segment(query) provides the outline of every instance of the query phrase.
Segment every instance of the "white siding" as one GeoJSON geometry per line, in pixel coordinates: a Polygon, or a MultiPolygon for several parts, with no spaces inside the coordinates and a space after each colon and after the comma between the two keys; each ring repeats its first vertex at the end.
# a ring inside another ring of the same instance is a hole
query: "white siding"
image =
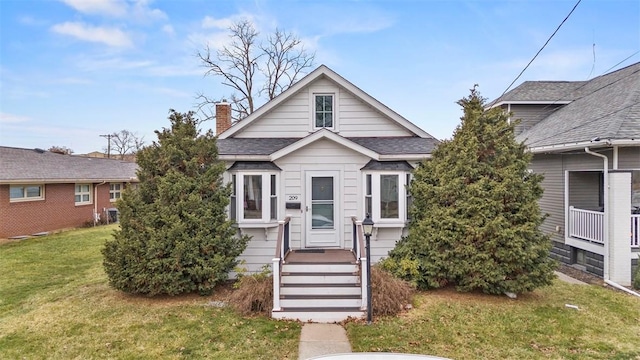
{"type": "Polygon", "coordinates": [[[412,133],[385,116],[366,103],[360,100],[328,79],[319,79],[299,91],[277,107],[257,120],[239,133],[235,137],[244,138],[287,137],[302,138],[314,131],[312,120],[313,98],[314,94],[335,94],[334,106],[337,112],[334,116],[336,127],[335,131],[345,137],[405,136],[411,136],[412,133]]]}

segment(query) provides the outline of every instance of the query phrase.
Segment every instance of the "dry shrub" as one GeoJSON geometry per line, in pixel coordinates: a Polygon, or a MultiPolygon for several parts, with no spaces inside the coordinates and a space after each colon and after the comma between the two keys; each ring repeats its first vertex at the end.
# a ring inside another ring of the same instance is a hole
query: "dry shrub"
{"type": "Polygon", "coordinates": [[[270,274],[258,273],[259,274],[248,275],[240,277],[234,286],[235,290],[233,290],[229,296],[228,301],[230,306],[243,315],[260,314],[269,315],[273,307],[273,278],[270,274]]]}
{"type": "Polygon", "coordinates": [[[407,305],[411,304],[415,289],[410,283],[394,276],[390,273],[382,269],[378,266],[371,267],[372,307],[373,314],[378,316],[383,315],[395,315],[401,312],[407,305]]]}

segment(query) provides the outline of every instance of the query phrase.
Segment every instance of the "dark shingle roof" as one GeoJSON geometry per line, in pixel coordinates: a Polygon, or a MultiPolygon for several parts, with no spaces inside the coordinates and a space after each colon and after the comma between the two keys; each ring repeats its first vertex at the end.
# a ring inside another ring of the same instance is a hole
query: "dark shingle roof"
{"type": "MultiPolygon", "coordinates": [[[[426,154],[430,154],[439,141],[433,138],[407,137],[352,137],[347,139],[357,144],[380,154],[387,155],[426,154]]],[[[269,155],[290,145],[302,139],[298,138],[229,138],[217,140],[220,155],[269,155]]]]}
{"type": "Polygon", "coordinates": [[[526,81],[517,87],[511,90],[492,103],[502,102],[525,101],[547,101],[551,102],[558,101],[570,101],[580,96],[580,87],[585,84],[585,81],[526,81]]]}
{"type": "Polygon", "coordinates": [[[405,171],[411,171],[414,169],[408,162],[404,161],[381,161],[371,160],[360,170],[382,170],[405,171]]]}
{"type": "Polygon", "coordinates": [[[227,171],[258,170],[274,170],[279,171],[281,170],[278,166],[271,162],[267,161],[236,161],[227,171]]]}
{"type": "Polygon", "coordinates": [[[0,146],[0,183],[32,181],[45,182],[57,182],[81,180],[94,181],[137,181],[136,174],[137,164],[114,159],[94,158],[71,155],[64,155],[41,150],[6,147],[0,146]]]}
{"type": "Polygon", "coordinates": [[[583,84],[579,90],[580,95],[570,103],[557,110],[528,130],[518,136],[518,140],[523,141],[530,147],[539,147],[589,141],[596,137],[609,140],[624,139],[640,139],[640,62],[632,65],[614,72],[597,77],[583,84]]]}

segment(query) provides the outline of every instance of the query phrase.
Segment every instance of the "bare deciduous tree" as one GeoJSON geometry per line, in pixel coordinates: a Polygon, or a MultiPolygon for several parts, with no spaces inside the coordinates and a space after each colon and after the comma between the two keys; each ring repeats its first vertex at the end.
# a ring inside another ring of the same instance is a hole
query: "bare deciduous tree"
{"type": "MultiPolygon", "coordinates": [[[[118,155],[120,159],[124,159],[125,155],[134,154],[141,149],[144,145],[144,137],[137,136],[138,134],[125,129],[118,132],[113,133],[109,138],[110,144],[110,151],[118,155]]],[[[106,147],[104,150],[107,151],[106,147]]]]}
{"type": "Polygon", "coordinates": [[[65,146],[52,146],[47,150],[54,153],[55,153],[67,155],[70,155],[74,153],[75,152],[71,149],[65,146]]]}
{"type": "MultiPolygon", "coordinates": [[[[295,83],[303,72],[312,66],[315,58],[315,53],[307,53],[300,39],[293,34],[277,29],[263,41],[259,42],[259,33],[249,20],[243,20],[233,24],[229,29],[232,42],[213,54],[208,44],[203,52],[196,53],[206,70],[205,75],[210,75],[222,77],[222,84],[234,89],[230,98],[233,108],[233,119],[237,121],[243,119],[254,111],[261,95],[265,95],[267,100],[271,100],[295,83]],[[255,84],[265,83],[260,89],[256,89],[255,84]]],[[[214,118],[213,106],[217,101],[200,92],[196,97],[199,101],[198,110],[206,119],[214,118]]]]}

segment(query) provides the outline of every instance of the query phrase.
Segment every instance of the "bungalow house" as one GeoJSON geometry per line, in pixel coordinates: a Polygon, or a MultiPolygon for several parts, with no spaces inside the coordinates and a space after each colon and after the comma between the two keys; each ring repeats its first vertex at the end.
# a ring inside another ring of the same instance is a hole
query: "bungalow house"
{"type": "Polygon", "coordinates": [[[524,141],[534,155],[531,167],[532,171],[544,174],[544,194],[540,202],[541,210],[549,215],[541,228],[552,237],[553,243],[552,256],[561,262],[602,277],[607,281],[629,286],[640,251],[640,62],[632,65],[587,81],[527,81],[490,104],[512,112],[512,118],[521,120],[516,127],[517,140],[524,141]]]}
{"type": "Polygon", "coordinates": [[[54,153],[40,149],[27,149],[0,146],[0,233],[0,238],[17,238],[41,234],[60,229],[76,227],[96,221],[110,221],[117,220],[117,212],[114,207],[114,203],[120,196],[123,189],[130,184],[137,182],[136,173],[137,164],[117,160],[94,158],[54,153]]]}
{"type": "Polygon", "coordinates": [[[249,271],[258,271],[266,264],[272,264],[274,279],[274,302],[273,317],[320,321],[338,321],[350,316],[361,316],[366,308],[366,274],[362,222],[365,214],[370,214],[375,224],[371,238],[371,258],[373,263],[386,255],[406,231],[408,207],[411,201],[406,186],[417,163],[428,157],[438,140],[366,93],[327,67],[320,66],[280,95],[232,126],[229,103],[216,104],[216,130],[218,134],[219,158],[227,163],[226,181],[232,184],[233,192],[228,215],[237,222],[239,233],[250,235],[252,239],[241,257],[249,271]]]}

